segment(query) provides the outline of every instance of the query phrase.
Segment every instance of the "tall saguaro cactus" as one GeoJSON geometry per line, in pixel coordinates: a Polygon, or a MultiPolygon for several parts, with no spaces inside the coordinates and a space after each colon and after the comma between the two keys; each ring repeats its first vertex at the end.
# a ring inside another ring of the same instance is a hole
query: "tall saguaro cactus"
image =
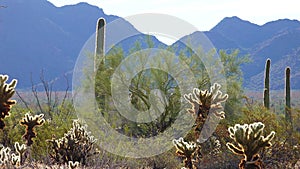
{"type": "MultiPolygon", "coordinates": [[[[94,68],[95,76],[96,76],[98,69],[103,70],[104,70],[105,66],[104,50],[105,38],[105,23],[106,23],[104,18],[99,18],[97,22],[96,32],[95,49],[94,64],[94,68]]],[[[99,95],[101,96],[95,96],[99,98],[100,98],[100,103],[101,107],[104,107],[105,105],[105,96],[103,95],[99,95]]]]}
{"type": "Polygon", "coordinates": [[[286,73],[285,79],[286,77],[285,81],[286,79],[285,84],[285,101],[286,99],[285,114],[286,120],[291,123],[292,119],[291,114],[291,96],[290,92],[291,94],[290,87],[290,69],[288,66],[286,69],[285,75],[286,73]]]}
{"type": "Polygon", "coordinates": [[[271,60],[269,59],[267,59],[265,67],[265,72],[264,87],[264,92],[263,97],[264,101],[264,105],[268,110],[270,107],[270,68],[271,60]]]}
{"type": "Polygon", "coordinates": [[[95,51],[94,65],[94,69],[95,73],[97,71],[98,63],[101,59],[100,65],[98,66],[104,66],[101,64],[104,64],[104,57],[102,61],[101,58],[102,57],[104,56],[104,52],[105,34],[105,23],[106,23],[104,18],[99,18],[97,22],[96,34],[95,51]]]}

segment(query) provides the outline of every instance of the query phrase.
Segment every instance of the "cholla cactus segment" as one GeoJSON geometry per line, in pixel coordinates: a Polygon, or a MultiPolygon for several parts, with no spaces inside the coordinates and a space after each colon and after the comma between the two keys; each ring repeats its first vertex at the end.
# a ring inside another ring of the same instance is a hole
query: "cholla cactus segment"
{"type": "Polygon", "coordinates": [[[193,93],[188,94],[184,95],[184,97],[191,105],[192,103],[192,109],[188,109],[188,113],[189,112],[197,116],[197,118],[203,118],[205,119],[208,115],[209,112],[213,113],[213,114],[221,119],[225,117],[225,113],[223,111],[223,107],[221,103],[226,101],[228,97],[227,93],[223,95],[221,91],[220,92],[221,85],[216,83],[212,86],[211,86],[210,90],[205,90],[203,91],[196,88],[194,88],[193,93]]]}
{"type": "Polygon", "coordinates": [[[193,168],[193,164],[192,160],[193,156],[197,149],[197,147],[196,143],[192,142],[186,142],[182,137],[177,140],[175,139],[174,138],[173,143],[177,150],[176,149],[176,153],[177,155],[185,158],[184,163],[185,163],[185,167],[189,168],[193,168]]]}
{"type": "Polygon", "coordinates": [[[6,75],[0,75],[0,129],[3,129],[5,126],[3,119],[8,116],[9,116],[9,112],[11,108],[16,102],[15,100],[10,100],[10,98],[14,95],[15,91],[16,83],[17,85],[17,80],[12,80],[10,84],[6,83],[8,79],[8,76],[6,75]]]}
{"type": "Polygon", "coordinates": [[[217,118],[221,119],[225,118],[225,114],[223,110],[224,109],[221,103],[225,102],[228,98],[228,94],[224,94],[220,91],[221,85],[216,83],[212,86],[211,86],[210,90],[206,90],[202,91],[196,88],[193,89],[193,93],[191,93],[184,95],[184,97],[192,106],[192,108],[186,110],[195,116],[194,134],[196,139],[198,139],[200,135],[200,131],[201,131],[205,122],[209,117],[210,119],[209,113],[211,113],[217,118]]]}
{"type": "Polygon", "coordinates": [[[68,164],[69,169],[74,169],[79,166],[80,163],[78,161],[72,162],[74,161],[69,161],[68,164]]]}
{"type": "MultiPolygon", "coordinates": [[[[269,135],[265,136],[263,135],[264,125],[264,124],[260,122],[256,122],[249,125],[247,124],[242,125],[238,124],[237,124],[233,127],[229,127],[228,130],[230,134],[230,137],[234,140],[237,145],[236,145],[232,143],[228,143],[226,144],[227,146],[233,153],[244,156],[244,159],[242,159],[240,164],[240,168],[245,168],[243,167],[247,164],[260,165],[261,163],[256,164],[257,161],[260,161],[259,152],[261,149],[269,147],[272,145],[271,142],[275,135],[275,133],[273,130],[269,135]]],[[[261,166],[257,166],[258,168],[261,166]]]]}
{"type": "Polygon", "coordinates": [[[11,156],[10,154],[11,150],[9,147],[3,147],[0,151],[0,162],[1,164],[5,164],[9,163],[11,156]]]}
{"type": "Polygon", "coordinates": [[[45,122],[44,115],[45,114],[34,115],[36,116],[31,116],[30,113],[26,113],[24,117],[20,120],[20,124],[24,126],[26,126],[26,131],[23,137],[26,141],[27,146],[29,146],[33,144],[32,138],[35,138],[36,136],[36,132],[35,134],[34,128],[35,126],[39,126],[43,124],[45,122]]]}
{"type": "Polygon", "coordinates": [[[12,154],[11,157],[11,161],[12,165],[16,166],[20,166],[20,162],[21,160],[20,155],[12,154]]]}
{"type": "Polygon", "coordinates": [[[15,147],[15,151],[18,153],[19,163],[20,164],[22,165],[24,162],[24,155],[27,149],[27,146],[24,144],[20,145],[19,142],[15,142],[14,147],[15,147]]]}
{"type": "Polygon", "coordinates": [[[20,145],[19,142],[15,142],[14,146],[16,151],[20,154],[23,154],[26,150],[27,148],[25,144],[20,145]]]}
{"type": "Polygon", "coordinates": [[[78,120],[74,120],[73,122],[73,126],[68,132],[64,134],[64,137],[57,139],[53,138],[53,139],[48,141],[51,143],[51,151],[50,156],[58,163],[64,164],[65,163],[69,163],[69,161],[80,161],[82,165],[86,165],[88,158],[92,156],[97,154],[98,152],[97,148],[95,146],[96,140],[87,129],[87,125],[81,125],[78,120]]]}

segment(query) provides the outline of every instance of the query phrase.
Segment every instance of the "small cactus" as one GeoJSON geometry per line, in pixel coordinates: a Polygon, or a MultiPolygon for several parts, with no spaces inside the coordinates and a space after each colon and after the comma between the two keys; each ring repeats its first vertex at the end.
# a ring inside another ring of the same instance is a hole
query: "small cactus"
{"type": "Polygon", "coordinates": [[[232,143],[228,143],[226,144],[229,150],[238,155],[241,155],[245,157],[241,161],[239,167],[241,169],[258,169],[262,168],[262,160],[261,160],[259,155],[259,151],[264,148],[269,147],[272,145],[270,141],[274,138],[275,134],[274,130],[267,136],[265,138],[264,134],[263,136],[264,124],[260,122],[256,122],[249,125],[247,124],[242,125],[238,124],[237,124],[233,127],[229,127],[228,130],[230,134],[230,137],[234,140],[237,145],[236,145],[232,143]]]}
{"type": "Polygon", "coordinates": [[[20,166],[20,162],[21,160],[19,155],[13,154],[11,156],[11,164],[15,166],[20,166]]]}
{"type": "Polygon", "coordinates": [[[264,88],[264,92],[263,96],[264,100],[264,107],[268,109],[270,108],[270,68],[271,60],[269,59],[267,59],[265,67],[265,73],[264,88]]]}
{"type": "Polygon", "coordinates": [[[8,147],[3,147],[0,151],[0,163],[3,164],[7,164],[5,165],[9,164],[11,157],[10,152],[11,154],[11,149],[8,147]]]}
{"type": "Polygon", "coordinates": [[[50,147],[52,151],[50,153],[51,158],[55,160],[57,163],[66,164],[64,163],[69,163],[69,161],[79,161],[82,165],[86,165],[87,163],[88,158],[98,153],[98,151],[96,147],[95,148],[95,144],[97,140],[92,136],[90,132],[87,131],[87,126],[85,125],[81,125],[78,120],[74,120],[73,122],[73,126],[68,132],[64,134],[64,137],[57,139],[54,138],[48,141],[51,143],[51,147],[50,147]]]}
{"type": "Polygon", "coordinates": [[[192,142],[186,142],[182,137],[177,140],[175,139],[174,138],[173,143],[177,150],[176,149],[176,154],[181,157],[182,157],[186,158],[184,160],[185,167],[190,168],[188,169],[193,169],[193,161],[192,161],[195,151],[196,153],[197,147],[196,143],[192,142]]]}
{"type": "Polygon", "coordinates": [[[24,162],[24,153],[26,152],[27,148],[25,144],[20,145],[19,142],[15,142],[14,146],[16,151],[18,154],[19,159],[19,163],[22,165],[24,162]]]}
{"type": "Polygon", "coordinates": [[[15,91],[16,83],[17,85],[17,80],[12,80],[11,83],[7,84],[8,76],[6,75],[0,75],[0,114],[0,129],[4,129],[5,125],[5,124],[3,121],[4,118],[8,116],[9,116],[9,112],[11,108],[17,102],[14,100],[10,100],[10,98],[14,95],[15,91]]]}
{"type": "Polygon", "coordinates": [[[69,169],[74,169],[79,166],[79,162],[78,161],[72,162],[74,161],[69,161],[68,164],[69,169]]]}
{"type": "Polygon", "coordinates": [[[212,113],[217,117],[221,119],[225,118],[225,114],[223,110],[223,105],[222,107],[221,103],[226,101],[228,97],[227,93],[223,95],[221,91],[220,92],[221,85],[220,85],[216,83],[210,88],[210,91],[206,90],[202,91],[196,88],[194,88],[193,93],[188,94],[184,95],[184,97],[191,105],[192,103],[192,108],[187,110],[196,117],[196,124],[194,128],[195,132],[196,140],[198,137],[198,135],[202,128],[205,121],[208,117],[208,113],[212,113]]]}
{"type": "Polygon", "coordinates": [[[45,114],[34,115],[36,116],[31,116],[30,113],[26,113],[24,117],[20,120],[20,124],[23,126],[26,126],[26,131],[23,137],[26,141],[26,145],[29,146],[31,146],[33,143],[32,137],[33,138],[37,137],[36,136],[36,132],[35,134],[34,127],[36,126],[40,126],[45,122],[44,115],[45,114]]]}

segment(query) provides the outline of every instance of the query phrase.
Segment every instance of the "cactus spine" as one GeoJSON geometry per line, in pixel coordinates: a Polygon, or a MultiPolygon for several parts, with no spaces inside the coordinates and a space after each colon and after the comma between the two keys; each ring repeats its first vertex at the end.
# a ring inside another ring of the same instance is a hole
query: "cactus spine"
{"type": "Polygon", "coordinates": [[[291,93],[290,88],[290,68],[288,67],[287,66],[286,70],[285,74],[286,73],[285,79],[286,77],[285,81],[286,79],[285,84],[285,101],[286,99],[285,114],[286,120],[291,123],[292,122],[291,111],[291,96],[290,91],[291,93]]]}
{"type": "Polygon", "coordinates": [[[264,107],[268,109],[270,108],[270,68],[271,60],[269,59],[267,59],[265,67],[265,72],[264,87],[264,92],[263,96],[264,102],[264,107]]]}

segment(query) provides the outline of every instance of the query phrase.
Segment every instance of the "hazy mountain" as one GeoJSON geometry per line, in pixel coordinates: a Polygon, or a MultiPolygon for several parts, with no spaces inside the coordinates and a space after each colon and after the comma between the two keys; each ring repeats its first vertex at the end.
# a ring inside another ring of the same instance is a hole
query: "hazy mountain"
{"type": "MultiPolygon", "coordinates": [[[[276,84],[271,84],[271,89],[282,89],[284,86],[284,71],[287,66],[291,67],[292,73],[291,77],[292,89],[300,89],[300,81],[299,77],[300,71],[299,63],[300,57],[300,22],[296,20],[283,19],[275,21],[269,22],[263,25],[257,25],[247,21],[245,21],[237,17],[226,17],[212,29],[204,33],[211,41],[217,49],[240,49],[240,55],[244,55],[248,54],[252,60],[252,63],[243,65],[242,69],[244,73],[245,82],[244,86],[249,89],[254,90],[262,90],[263,86],[264,70],[265,62],[267,58],[271,58],[272,62],[271,71],[271,81],[276,84]]],[[[203,32],[197,32],[182,38],[183,39],[192,39],[198,41],[196,37],[203,32]]]]}
{"type": "MultiPolygon", "coordinates": [[[[101,17],[105,18],[108,24],[117,18],[123,31],[136,32],[137,35],[123,42],[122,45],[126,49],[132,46],[137,39],[141,41],[146,38],[140,34],[133,26],[123,19],[112,15],[106,15],[101,8],[84,3],[59,7],[55,6],[46,0],[9,0],[1,3],[8,8],[0,8],[0,56],[1,60],[0,65],[0,74],[9,74],[11,78],[15,78],[19,80],[18,88],[26,88],[31,86],[31,75],[34,83],[40,82],[39,78],[42,71],[47,79],[54,79],[63,77],[65,73],[71,72],[73,70],[75,63],[80,51],[87,40],[95,33],[97,20],[101,17]]],[[[162,44],[155,37],[150,37],[157,44],[162,44]]],[[[68,74],[69,83],[71,83],[71,73],[68,74]]],[[[63,80],[63,86],[67,83],[63,80]]],[[[58,86],[62,85],[61,82],[58,86]]]]}
{"type": "MultiPolygon", "coordinates": [[[[84,44],[95,31],[97,18],[104,17],[108,23],[120,17],[112,15],[106,15],[102,9],[85,3],[60,7],[56,7],[46,0],[8,0],[0,4],[8,7],[0,9],[0,74],[9,74],[11,78],[19,79],[18,88],[26,88],[31,86],[31,73],[33,78],[33,82],[37,83],[41,71],[43,70],[47,79],[56,79],[62,77],[65,73],[70,72],[68,78],[70,79],[76,60],[81,49],[84,44]]],[[[292,67],[292,87],[299,89],[300,63],[300,22],[296,20],[283,19],[275,21],[269,22],[263,25],[258,25],[241,19],[237,17],[226,17],[213,28],[209,31],[203,32],[210,40],[217,49],[240,49],[242,55],[249,54],[253,62],[243,66],[245,81],[245,88],[261,90],[263,86],[263,74],[265,62],[267,58],[272,58],[271,77],[271,87],[274,89],[280,89],[284,87],[284,71],[286,66],[292,67]]],[[[143,41],[147,38],[143,35],[138,35],[121,42],[126,54],[133,45],[136,40],[143,42],[141,47],[147,47],[143,41]]],[[[140,33],[130,24],[121,18],[122,24],[122,31],[130,31],[140,33]]],[[[194,44],[199,40],[200,32],[194,32],[191,36],[194,44]]],[[[154,46],[167,46],[158,41],[155,37],[151,37],[154,46]]],[[[180,48],[180,43],[176,42],[173,46],[180,48]]],[[[65,86],[60,83],[59,86],[65,86]]]]}

